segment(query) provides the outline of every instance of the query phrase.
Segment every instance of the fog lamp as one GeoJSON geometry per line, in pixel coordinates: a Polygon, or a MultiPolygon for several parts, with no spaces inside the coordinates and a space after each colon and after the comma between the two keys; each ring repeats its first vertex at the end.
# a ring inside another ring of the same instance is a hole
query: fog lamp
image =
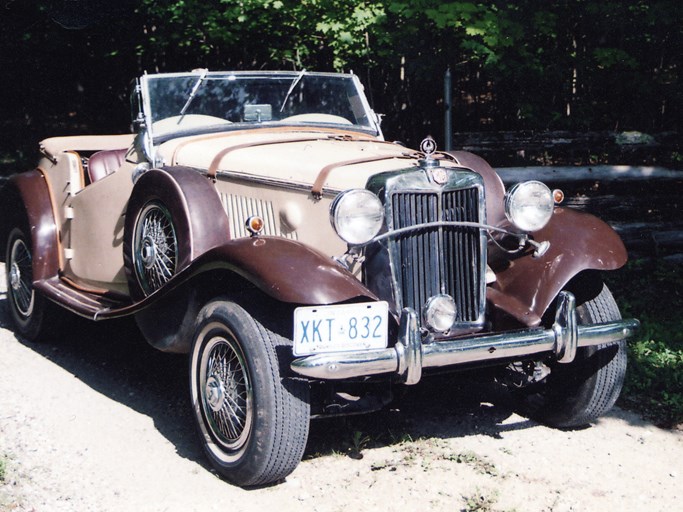
{"type": "Polygon", "coordinates": [[[444,294],[440,294],[432,297],[427,301],[423,307],[423,318],[424,326],[434,332],[447,332],[452,326],[456,319],[456,305],[452,297],[444,294]]]}

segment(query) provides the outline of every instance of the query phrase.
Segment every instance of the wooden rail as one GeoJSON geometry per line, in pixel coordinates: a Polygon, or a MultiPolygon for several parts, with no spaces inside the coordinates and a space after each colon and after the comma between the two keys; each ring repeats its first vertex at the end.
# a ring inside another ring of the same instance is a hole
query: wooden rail
{"type": "Polygon", "coordinates": [[[506,185],[530,179],[536,179],[544,182],[552,188],[561,188],[565,194],[564,205],[594,214],[606,221],[622,236],[631,256],[638,257],[657,257],[683,261],[683,171],[655,167],[635,166],[612,166],[603,165],[590,167],[509,167],[496,169],[506,185]]]}

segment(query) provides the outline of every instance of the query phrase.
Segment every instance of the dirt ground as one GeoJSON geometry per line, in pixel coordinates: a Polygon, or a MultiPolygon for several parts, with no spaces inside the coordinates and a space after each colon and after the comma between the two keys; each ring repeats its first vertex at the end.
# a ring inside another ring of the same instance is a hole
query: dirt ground
{"type": "Polygon", "coordinates": [[[18,340],[10,329],[4,279],[0,281],[0,511],[265,511],[435,510],[500,511],[680,511],[683,493],[683,432],[661,430],[632,413],[617,408],[590,428],[572,431],[552,430],[514,414],[499,395],[461,379],[435,379],[424,382],[384,411],[362,417],[314,421],[304,461],[282,484],[246,491],[222,482],[208,467],[195,434],[188,405],[186,358],[154,352],[127,323],[94,326],[83,322],[73,323],[74,334],[37,345],[18,340]]]}

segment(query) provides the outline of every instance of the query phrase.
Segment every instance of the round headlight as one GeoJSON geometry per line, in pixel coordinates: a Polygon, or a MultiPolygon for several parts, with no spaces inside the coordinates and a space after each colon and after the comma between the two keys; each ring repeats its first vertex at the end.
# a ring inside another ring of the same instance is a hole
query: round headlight
{"type": "Polygon", "coordinates": [[[441,294],[432,297],[427,301],[423,307],[423,320],[427,328],[435,332],[445,332],[449,330],[455,322],[457,309],[453,298],[445,294],[441,294]]]}
{"type": "Polygon", "coordinates": [[[338,235],[350,245],[366,243],[376,236],[383,224],[384,218],[384,208],[378,197],[370,191],[363,189],[352,189],[339,194],[332,203],[330,214],[332,224],[338,235]]]}
{"type": "Polygon", "coordinates": [[[553,195],[549,188],[544,184],[538,181],[527,181],[515,185],[506,193],[505,200],[505,210],[507,218],[517,227],[524,231],[536,231],[544,227],[548,222],[553,213],[554,201],[553,195]]]}

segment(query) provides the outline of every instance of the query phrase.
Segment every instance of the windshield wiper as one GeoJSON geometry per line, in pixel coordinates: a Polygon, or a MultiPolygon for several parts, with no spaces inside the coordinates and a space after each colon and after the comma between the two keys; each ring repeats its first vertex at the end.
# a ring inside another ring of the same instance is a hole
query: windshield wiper
{"type": "Polygon", "coordinates": [[[291,84],[288,90],[284,99],[281,107],[279,111],[280,113],[283,112],[285,106],[290,95],[294,89],[301,80],[306,72],[306,69],[302,69],[301,71],[295,78],[291,84]]]}
{"type": "Polygon", "coordinates": [[[185,114],[196,94],[200,86],[208,73],[208,69],[201,69],[201,74],[197,81],[193,87],[187,100],[180,112],[181,116],[185,114]]]}

